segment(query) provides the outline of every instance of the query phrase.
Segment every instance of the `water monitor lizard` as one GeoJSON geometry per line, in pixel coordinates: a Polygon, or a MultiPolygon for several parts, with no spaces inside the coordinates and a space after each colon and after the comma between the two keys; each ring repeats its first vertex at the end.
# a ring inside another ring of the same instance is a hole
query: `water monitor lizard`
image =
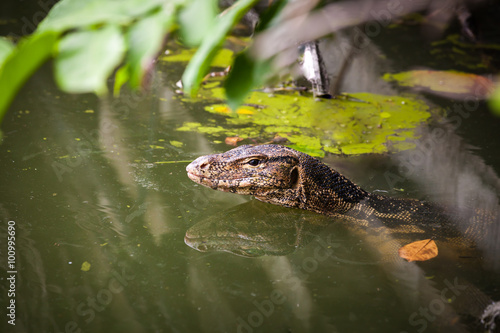
{"type": "MultiPolygon", "coordinates": [[[[261,145],[257,146],[245,145],[220,154],[216,154],[199,157],[186,167],[189,178],[195,182],[213,189],[228,192],[255,196],[258,200],[285,207],[294,207],[311,211],[338,218],[354,230],[363,232],[374,249],[383,256],[389,253],[390,261],[397,257],[397,248],[406,242],[430,238],[435,239],[440,247],[439,241],[444,241],[455,257],[457,251],[475,252],[475,243],[495,220],[491,212],[476,212],[464,229],[463,224],[457,223],[461,216],[450,216],[444,208],[431,203],[414,199],[393,198],[367,192],[336,171],[315,158],[287,147],[278,145],[261,145]]],[[[487,307],[492,301],[477,289],[470,287],[474,291],[473,296],[466,298],[466,307],[471,307],[466,311],[483,322],[484,318],[490,318],[486,326],[493,330],[500,311],[500,303],[494,303],[487,307]],[[473,299],[478,304],[473,306],[469,304],[473,299]]]]}
{"type": "MultiPolygon", "coordinates": [[[[199,184],[221,191],[255,196],[258,200],[286,207],[294,207],[341,218],[354,226],[373,229],[389,229],[392,235],[399,235],[406,239],[421,239],[430,238],[470,244],[464,241],[464,234],[457,230],[440,208],[427,202],[414,199],[392,198],[367,192],[336,171],[315,158],[290,148],[278,145],[261,145],[257,146],[245,145],[220,154],[209,155],[200,157],[187,166],[186,170],[190,179],[199,184]]],[[[466,230],[465,234],[470,234],[473,230],[466,230]]]]}

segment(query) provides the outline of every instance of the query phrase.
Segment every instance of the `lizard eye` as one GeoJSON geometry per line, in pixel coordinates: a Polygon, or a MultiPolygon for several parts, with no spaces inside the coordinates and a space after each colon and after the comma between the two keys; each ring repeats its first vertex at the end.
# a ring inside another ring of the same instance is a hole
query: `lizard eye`
{"type": "Polygon", "coordinates": [[[247,163],[252,166],[256,166],[260,164],[260,160],[258,159],[252,159],[247,162],[247,163]]]}

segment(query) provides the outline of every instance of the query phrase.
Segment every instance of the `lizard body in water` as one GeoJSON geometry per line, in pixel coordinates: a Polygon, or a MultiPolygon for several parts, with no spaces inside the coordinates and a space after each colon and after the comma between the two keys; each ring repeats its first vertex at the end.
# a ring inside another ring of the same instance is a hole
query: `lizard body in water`
{"type": "Polygon", "coordinates": [[[441,209],[426,202],[413,199],[393,198],[367,192],[336,171],[315,158],[290,148],[278,145],[261,145],[257,146],[245,145],[220,154],[209,155],[200,157],[187,166],[186,170],[190,179],[199,184],[221,191],[255,196],[258,200],[286,207],[294,207],[344,219],[358,226],[366,227],[370,226],[370,221],[376,219],[393,232],[407,235],[414,234],[436,238],[455,239],[461,235],[444,215],[441,209]]]}
{"type": "MultiPolygon", "coordinates": [[[[453,256],[464,250],[469,254],[471,250],[476,251],[476,243],[496,219],[492,213],[480,211],[471,218],[466,228],[460,228],[454,216],[450,218],[443,208],[428,202],[414,199],[393,198],[367,192],[336,171],[315,158],[290,148],[278,145],[264,145],[256,146],[246,145],[235,148],[224,153],[204,156],[198,158],[186,167],[189,178],[195,182],[213,189],[233,193],[255,196],[258,200],[285,207],[294,207],[311,211],[334,217],[348,225],[354,232],[360,231],[365,235],[371,247],[381,255],[382,261],[396,263],[393,258],[400,258],[396,253],[403,242],[429,238],[446,243],[453,256]]],[[[464,311],[483,321],[489,317],[486,326],[493,329],[498,313],[495,303],[486,308],[492,301],[475,287],[467,285],[471,293],[467,296],[464,311]]],[[[392,266],[397,272],[398,263],[392,266]]],[[[457,216],[458,221],[464,217],[457,216]]]]}

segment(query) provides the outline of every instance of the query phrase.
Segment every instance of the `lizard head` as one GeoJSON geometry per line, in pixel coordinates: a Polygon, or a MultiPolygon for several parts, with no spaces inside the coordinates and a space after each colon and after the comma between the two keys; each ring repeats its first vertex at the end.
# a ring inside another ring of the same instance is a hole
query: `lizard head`
{"type": "Polygon", "coordinates": [[[299,166],[301,153],[287,147],[276,145],[262,145],[258,146],[244,145],[220,154],[209,155],[200,157],[187,166],[186,170],[190,179],[199,184],[222,191],[255,196],[258,200],[284,205],[280,198],[284,195],[288,195],[288,202],[287,206],[291,206],[290,201],[293,191],[297,189],[300,179],[300,171],[299,166]]]}

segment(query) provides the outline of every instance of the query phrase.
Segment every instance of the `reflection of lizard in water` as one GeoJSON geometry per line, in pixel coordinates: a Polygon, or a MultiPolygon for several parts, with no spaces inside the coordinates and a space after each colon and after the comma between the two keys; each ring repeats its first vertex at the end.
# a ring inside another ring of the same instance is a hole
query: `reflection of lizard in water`
{"type": "Polygon", "coordinates": [[[326,217],[304,211],[296,211],[291,214],[285,214],[276,206],[262,204],[255,200],[222,211],[199,222],[186,231],[185,244],[201,252],[222,251],[245,257],[256,257],[265,255],[282,256],[293,252],[298,248],[305,245],[313,238],[317,237],[316,233],[323,229],[330,224],[326,217]]]}

